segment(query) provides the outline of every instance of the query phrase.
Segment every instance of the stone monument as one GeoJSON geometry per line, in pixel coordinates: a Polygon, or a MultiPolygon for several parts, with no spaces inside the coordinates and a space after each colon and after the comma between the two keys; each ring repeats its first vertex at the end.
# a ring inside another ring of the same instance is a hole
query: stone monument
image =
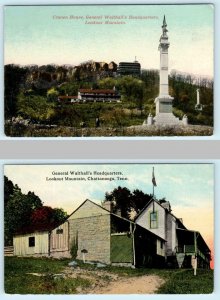
{"type": "Polygon", "coordinates": [[[168,75],[168,49],[170,44],[168,40],[167,31],[168,33],[167,27],[166,20],[165,16],[164,16],[162,28],[162,34],[159,41],[160,42],[158,50],[160,51],[160,79],[159,96],[155,99],[156,109],[156,116],[154,117],[154,121],[155,125],[181,125],[183,121],[181,121],[173,115],[172,110],[172,105],[173,97],[169,96],[168,75]]]}
{"type": "Polygon", "coordinates": [[[195,106],[195,110],[200,111],[204,110],[203,109],[203,106],[200,102],[200,90],[199,89],[195,90],[197,91],[197,102],[195,106]]]}

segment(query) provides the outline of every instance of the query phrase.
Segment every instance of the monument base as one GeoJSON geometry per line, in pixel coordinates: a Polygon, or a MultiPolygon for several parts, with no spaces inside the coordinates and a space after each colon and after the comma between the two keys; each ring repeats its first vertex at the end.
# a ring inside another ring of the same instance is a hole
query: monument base
{"type": "Polygon", "coordinates": [[[156,115],[154,118],[154,124],[157,125],[182,125],[182,121],[178,120],[180,119],[176,117],[173,115],[172,109],[172,105],[173,97],[172,97],[169,95],[160,95],[155,99],[156,109],[156,115]]]}
{"type": "Polygon", "coordinates": [[[173,115],[173,113],[161,113],[157,114],[154,118],[154,124],[157,125],[181,125],[183,124],[181,120],[173,115]]]}

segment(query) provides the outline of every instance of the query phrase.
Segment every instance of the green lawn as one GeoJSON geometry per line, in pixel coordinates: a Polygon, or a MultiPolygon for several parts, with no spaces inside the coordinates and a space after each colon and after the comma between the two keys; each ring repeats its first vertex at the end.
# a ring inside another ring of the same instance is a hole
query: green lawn
{"type": "MultiPolygon", "coordinates": [[[[5,292],[9,294],[75,294],[92,284],[90,280],[78,276],[75,278],[70,278],[54,277],[53,274],[60,274],[67,267],[70,260],[66,259],[60,260],[44,258],[27,258],[5,257],[5,292]],[[27,273],[43,273],[44,276],[36,276],[27,273]]],[[[133,269],[121,267],[115,267],[109,266],[102,270],[106,270],[109,273],[115,273],[122,277],[127,277],[147,275],[157,275],[165,279],[165,283],[156,293],[163,294],[207,294],[213,292],[213,270],[198,270],[198,276],[193,276],[193,270],[185,269],[176,270],[156,269],[133,269]]],[[[95,266],[87,264],[79,263],[79,268],[90,270],[96,270],[95,266]]]]}
{"type": "Polygon", "coordinates": [[[192,269],[181,269],[179,270],[156,270],[155,273],[159,275],[165,279],[166,283],[159,289],[157,293],[162,294],[209,294],[213,292],[214,284],[214,270],[197,269],[197,276],[194,276],[192,269]]]}
{"type": "Polygon", "coordinates": [[[89,281],[78,277],[73,279],[60,278],[56,279],[53,276],[53,274],[59,274],[64,268],[68,266],[69,260],[61,260],[42,258],[27,258],[5,257],[5,292],[11,294],[16,294],[14,293],[23,294],[72,294],[77,293],[76,287],[86,287],[90,285],[89,281]],[[26,273],[43,273],[45,276],[40,277],[32,275],[26,273]]]}

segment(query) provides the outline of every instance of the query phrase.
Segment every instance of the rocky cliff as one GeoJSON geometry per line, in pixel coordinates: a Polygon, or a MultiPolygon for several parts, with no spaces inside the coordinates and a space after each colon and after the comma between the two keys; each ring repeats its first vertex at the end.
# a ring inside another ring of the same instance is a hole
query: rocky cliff
{"type": "Polygon", "coordinates": [[[85,80],[91,81],[95,81],[102,78],[115,76],[117,69],[117,64],[113,61],[109,63],[103,62],[87,61],[77,66],[65,65],[62,66],[52,65],[35,66],[37,65],[27,66],[28,71],[24,83],[26,88],[48,89],[50,87],[58,85],[64,82],[72,81],[73,80],[78,81],[85,80]]]}

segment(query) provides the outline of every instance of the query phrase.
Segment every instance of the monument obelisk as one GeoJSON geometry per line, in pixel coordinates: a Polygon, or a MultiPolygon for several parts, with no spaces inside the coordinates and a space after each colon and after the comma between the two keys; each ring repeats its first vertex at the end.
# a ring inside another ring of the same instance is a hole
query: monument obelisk
{"type": "Polygon", "coordinates": [[[159,96],[155,99],[156,109],[156,116],[154,117],[154,121],[155,125],[180,125],[181,121],[173,115],[172,110],[172,106],[173,96],[172,98],[169,94],[168,75],[168,49],[170,44],[168,40],[167,31],[168,33],[165,15],[164,16],[162,28],[162,34],[159,41],[160,42],[158,50],[160,51],[160,79],[159,96]]]}

